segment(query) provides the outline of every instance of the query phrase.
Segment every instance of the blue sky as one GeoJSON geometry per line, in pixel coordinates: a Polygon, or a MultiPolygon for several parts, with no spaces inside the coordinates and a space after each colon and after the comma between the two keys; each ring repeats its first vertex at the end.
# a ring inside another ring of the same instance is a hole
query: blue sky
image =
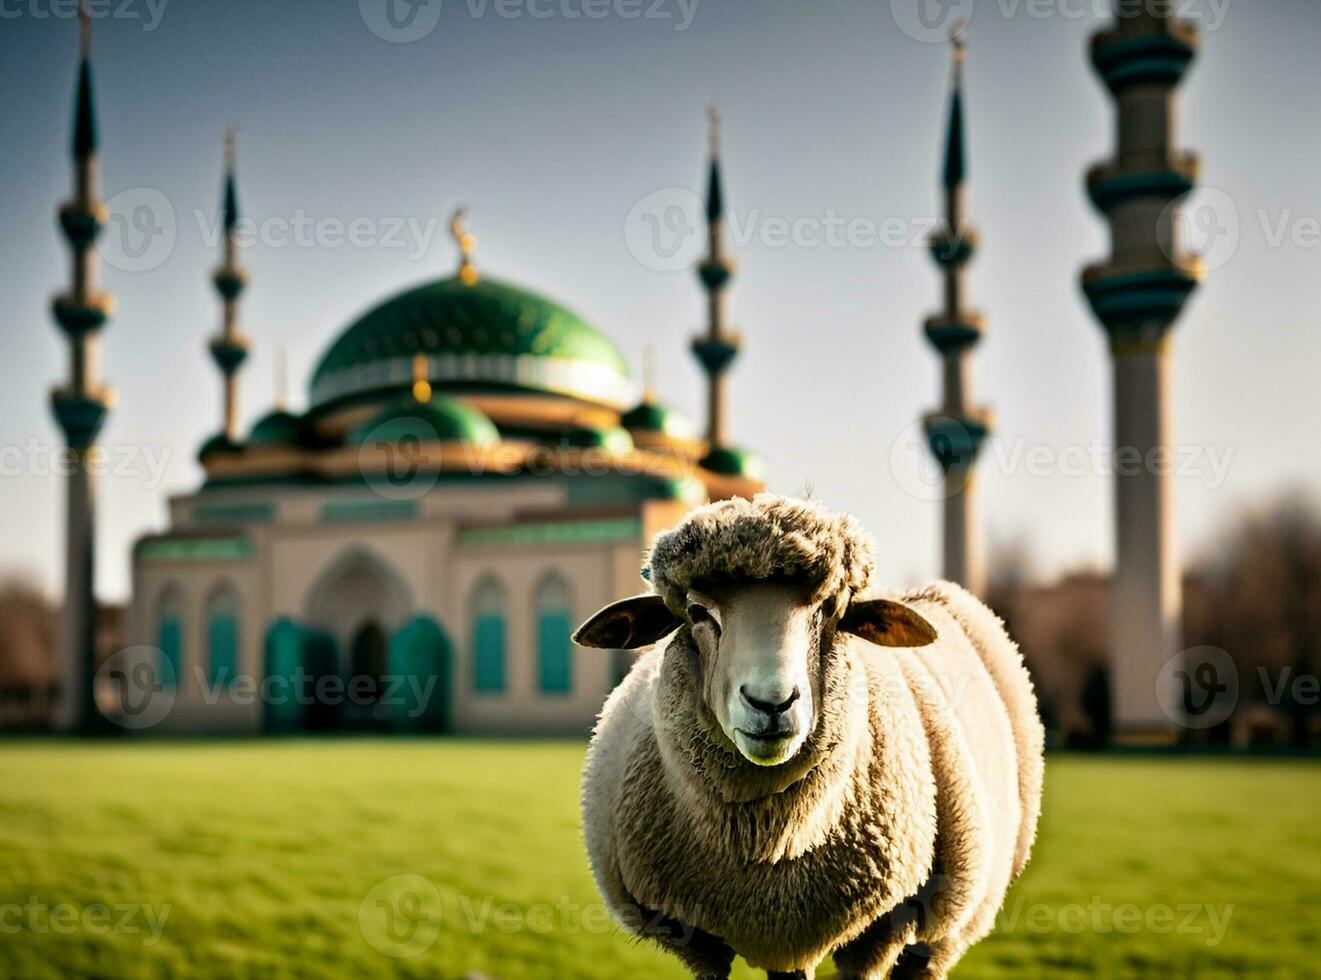
{"type": "MultiPolygon", "coordinates": [[[[120,396],[103,436],[120,471],[103,481],[99,577],[106,598],[126,596],[131,540],[164,525],[166,497],[198,485],[197,446],[219,423],[219,381],[204,348],[219,319],[211,284],[222,126],[238,122],[241,208],[261,229],[242,258],[253,274],[242,317],[256,347],[242,378],[247,424],[271,405],[274,347],[285,347],[296,407],[319,354],[355,315],[397,289],[453,271],[456,259],[444,225],[454,205],[467,204],[481,270],[553,295],[612,336],[635,365],[655,345],[663,398],[700,417],[699,375],[686,343],[702,321],[701,295],[691,270],[661,271],[638,243],[638,202],[678,200],[701,184],[707,101],[718,99],[725,122],[725,175],[738,267],[730,304],[747,346],[731,377],[733,434],[768,459],[773,490],[803,490],[860,515],[880,539],[882,574],[900,584],[938,572],[939,505],[927,499],[907,428],[937,401],[938,367],[919,325],[939,304],[938,273],[919,241],[934,214],[949,57],[905,3],[675,0],[451,0],[416,9],[413,27],[389,28],[382,0],[327,3],[116,0],[94,27],[104,194],[127,208],[168,201],[174,242],[138,260],[120,251],[102,274],[119,307],[105,334],[104,373],[120,396]]],[[[1045,572],[1111,560],[1110,478],[1094,462],[1109,436],[1109,364],[1102,337],[1077,288],[1078,269],[1106,252],[1106,228],[1084,197],[1081,174],[1112,148],[1112,107],[1085,60],[1086,37],[1104,21],[1095,0],[993,0],[970,13],[967,107],[972,217],[983,238],[970,278],[973,304],[987,315],[987,338],[975,354],[977,396],[996,410],[998,440],[981,463],[985,518],[992,537],[1029,535],[1045,572]]],[[[1313,430],[1321,407],[1321,131],[1299,107],[1320,84],[1321,8],[1302,0],[1183,0],[1205,30],[1199,58],[1182,89],[1182,144],[1201,153],[1203,190],[1189,202],[1192,237],[1213,266],[1175,334],[1174,429],[1186,472],[1177,478],[1178,525],[1192,551],[1241,505],[1321,477],[1313,430]]],[[[46,392],[67,371],[65,344],[48,316],[49,298],[67,282],[68,258],[53,216],[69,190],[68,144],[77,30],[58,0],[3,0],[0,4],[0,118],[6,146],[0,173],[0,254],[3,506],[0,570],[30,572],[52,591],[60,585],[62,486],[43,461],[58,439],[46,392]]]]}

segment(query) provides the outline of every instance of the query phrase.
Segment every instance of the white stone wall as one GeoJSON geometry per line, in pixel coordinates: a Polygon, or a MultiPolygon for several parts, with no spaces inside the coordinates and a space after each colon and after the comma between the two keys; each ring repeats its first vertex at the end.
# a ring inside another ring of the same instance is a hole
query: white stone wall
{"type": "MultiPolygon", "coordinates": [[[[391,634],[415,615],[428,615],[442,627],[453,647],[451,719],[454,730],[461,733],[586,734],[614,682],[619,666],[611,652],[574,648],[571,691],[565,696],[538,690],[536,599],[540,583],[556,572],[568,582],[573,624],[619,596],[643,590],[639,573],[640,539],[557,544],[463,543],[459,526],[475,522],[497,525],[540,523],[559,518],[590,521],[600,515],[568,513],[564,484],[549,479],[533,483],[434,488],[418,501],[414,519],[340,523],[321,520],[325,503],[373,505],[382,500],[368,488],[248,488],[177,498],[170,503],[177,529],[185,528],[206,508],[271,504],[273,519],[225,531],[251,540],[252,556],[240,561],[135,558],[134,593],[129,622],[130,643],[157,645],[157,603],[166,588],[179,588],[182,598],[185,674],[164,731],[259,732],[262,725],[262,704],[234,705],[224,695],[212,704],[204,700],[207,597],[223,583],[231,583],[241,600],[239,670],[261,681],[267,630],[282,617],[331,633],[338,643],[341,672],[346,672],[352,635],[370,616],[391,634]],[[474,691],[472,601],[477,584],[492,575],[504,586],[507,604],[505,690],[493,694],[474,691]],[[351,567],[371,570],[329,585],[339,572],[351,567]]],[[[683,512],[672,505],[647,505],[635,516],[650,533],[683,512]]]]}

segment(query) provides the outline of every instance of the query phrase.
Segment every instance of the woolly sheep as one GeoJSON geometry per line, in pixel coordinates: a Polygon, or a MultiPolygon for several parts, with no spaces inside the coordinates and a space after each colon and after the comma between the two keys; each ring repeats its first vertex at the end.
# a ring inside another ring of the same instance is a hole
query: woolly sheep
{"type": "Polygon", "coordinates": [[[584,832],[595,879],[609,907],[626,929],[660,944],[703,980],[726,979],[736,953],[774,977],[808,978],[831,955],[843,978],[943,977],[970,946],[990,932],[1009,884],[1028,861],[1041,801],[1043,737],[1034,692],[1016,647],[992,612],[959,586],[944,581],[904,595],[871,593],[872,541],[853,517],[831,513],[817,503],[761,494],[704,506],[656,540],[643,573],[653,592],[611,604],[584,623],[574,637],[583,646],[630,650],[670,638],[642,656],[602,709],[587,756],[583,793],[584,832]]]}

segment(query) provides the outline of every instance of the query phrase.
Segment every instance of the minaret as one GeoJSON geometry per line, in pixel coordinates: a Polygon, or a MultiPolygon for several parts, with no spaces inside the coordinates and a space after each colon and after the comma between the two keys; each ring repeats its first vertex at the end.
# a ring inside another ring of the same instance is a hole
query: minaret
{"type": "Polygon", "coordinates": [[[61,642],[61,695],[55,721],[60,730],[91,730],[99,727],[93,688],[97,611],[94,582],[95,562],[95,484],[89,465],[97,455],[96,438],[110,408],[112,394],[99,377],[99,333],[113,310],[113,298],[97,289],[95,241],[109,215],[97,194],[98,145],[90,57],[90,15],[86,4],[80,5],[81,57],[76,93],[72,147],[74,166],[74,198],[59,210],[59,221],[73,256],[70,290],[53,300],[53,315],[70,342],[70,370],[68,383],[52,390],[52,406],[68,447],[66,534],[66,575],[61,642]]]}
{"type": "Polygon", "coordinates": [[[240,329],[238,322],[238,300],[248,280],[247,271],[238,264],[237,226],[239,219],[235,175],[235,134],[232,126],[226,129],[224,140],[225,169],[221,206],[221,224],[225,235],[223,261],[213,274],[214,285],[222,300],[223,309],[221,330],[209,342],[211,354],[222,375],[223,393],[223,415],[221,432],[231,444],[237,444],[239,436],[238,371],[249,353],[250,342],[240,329]]]}
{"type": "Polygon", "coordinates": [[[1117,103],[1116,159],[1092,168],[1087,177],[1088,196],[1110,223],[1111,254],[1108,261],[1085,269],[1081,285],[1109,340],[1114,370],[1114,453],[1117,548],[1112,592],[1110,682],[1116,732],[1135,734],[1170,729],[1156,687],[1162,665],[1180,649],[1181,585],[1174,540],[1172,490],[1166,457],[1170,451],[1170,373],[1169,330],[1202,275],[1200,262],[1180,251],[1174,202],[1193,187],[1198,169],[1195,156],[1177,150],[1175,89],[1196,52],[1196,30],[1174,18],[1168,4],[1143,4],[1116,20],[1114,27],[1093,36],[1090,59],[1117,103]]]}
{"type": "Polygon", "coordinates": [[[691,347],[708,378],[707,438],[710,452],[728,447],[726,390],[723,375],[739,351],[741,340],[737,332],[727,327],[725,290],[732,276],[734,264],[723,252],[724,207],[719,162],[719,117],[715,105],[708,108],[709,120],[710,162],[705,213],[707,222],[708,242],[707,254],[697,266],[698,275],[707,294],[708,320],[707,332],[694,338],[691,347]]]}
{"type": "Polygon", "coordinates": [[[932,237],[929,247],[944,276],[944,310],[925,320],[925,334],[942,358],[942,402],[939,410],[923,419],[930,447],[943,473],[943,575],[979,595],[984,594],[984,569],[974,473],[975,462],[991,426],[988,413],[972,404],[970,354],[983,333],[983,317],[965,306],[965,268],[977,245],[977,234],[966,224],[965,207],[966,172],[962,96],[963,43],[957,33],[953,39],[953,68],[942,182],[945,207],[945,223],[932,237]]]}

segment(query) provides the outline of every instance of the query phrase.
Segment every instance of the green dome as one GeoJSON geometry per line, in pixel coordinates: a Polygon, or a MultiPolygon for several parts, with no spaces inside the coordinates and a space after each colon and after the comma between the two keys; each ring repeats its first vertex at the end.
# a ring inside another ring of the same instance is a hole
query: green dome
{"type": "Polygon", "coordinates": [[[422,441],[462,442],[478,445],[492,445],[499,442],[498,430],[486,415],[457,399],[435,394],[428,402],[419,402],[414,399],[399,399],[348,435],[349,444],[361,444],[370,438],[394,441],[410,436],[422,441]]]}
{"type": "Polygon", "coordinates": [[[320,361],[311,381],[311,402],[314,407],[345,397],[393,388],[405,391],[411,383],[414,355],[426,354],[429,381],[440,383],[513,386],[548,391],[617,406],[629,403],[633,390],[625,360],[611,341],[571,312],[548,299],[517,287],[484,278],[469,286],[457,277],[429,282],[392,297],[365,314],[340,335],[320,361]]]}
{"type": "Polygon", "coordinates": [[[711,450],[700,462],[700,466],[715,473],[728,476],[737,476],[759,481],[765,480],[765,463],[755,454],[749,451],[728,447],[719,447],[711,450]]]}
{"type": "Polygon", "coordinates": [[[199,449],[197,456],[199,461],[203,461],[210,455],[217,452],[239,452],[242,447],[222,431],[207,439],[199,449]]]}
{"type": "Polygon", "coordinates": [[[621,423],[624,428],[633,431],[656,433],[676,439],[693,439],[696,433],[690,420],[680,413],[651,401],[644,401],[621,416],[621,423]]]}
{"type": "Polygon", "coordinates": [[[275,409],[264,416],[255,424],[248,438],[248,446],[299,445],[303,438],[303,426],[299,417],[280,409],[275,409]]]}
{"type": "Polygon", "coordinates": [[[634,447],[633,440],[626,431],[617,427],[579,427],[569,431],[565,438],[565,442],[568,446],[576,448],[601,448],[615,454],[630,452],[634,447]]]}

